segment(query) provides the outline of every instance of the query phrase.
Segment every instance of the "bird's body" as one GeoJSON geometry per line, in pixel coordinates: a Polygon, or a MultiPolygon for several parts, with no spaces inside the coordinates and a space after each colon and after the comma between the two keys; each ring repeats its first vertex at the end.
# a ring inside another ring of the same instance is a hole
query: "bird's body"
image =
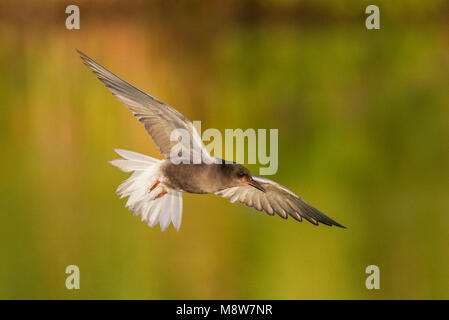
{"type": "Polygon", "coordinates": [[[215,194],[241,203],[272,215],[277,214],[283,218],[290,216],[299,221],[303,218],[316,225],[320,223],[344,227],[325,215],[288,189],[268,179],[252,175],[246,167],[236,163],[230,163],[218,158],[212,157],[206,150],[197,132],[190,121],[176,110],[121,79],[79,51],[85,63],[117,98],[128,107],[139,120],[153,139],[166,159],[161,160],[126,150],[115,150],[123,158],[110,161],[114,165],[126,172],[134,172],[116,191],[122,197],[129,197],[126,206],[151,226],[160,223],[161,229],[165,230],[171,222],[179,231],[182,215],[182,193],[207,194],[215,194]],[[170,139],[170,134],[179,128],[189,133],[190,141],[184,146],[191,151],[185,160],[201,159],[200,163],[189,161],[173,161],[171,150],[179,143],[170,139]]]}
{"type": "Polygon", "coordinates": [[[203,163],[199,164],[174,164],[169,160],[165,160],[162,166],[162,170],[167,179],[167,186],[179,191],[184,192],[199,194],[214,193],[224,189],[229,182],[227,177],[224,174],[229,165],[225,164],[207,164],[203,163]],[[205,185],[204,181],[210,182],[205,185]]]}

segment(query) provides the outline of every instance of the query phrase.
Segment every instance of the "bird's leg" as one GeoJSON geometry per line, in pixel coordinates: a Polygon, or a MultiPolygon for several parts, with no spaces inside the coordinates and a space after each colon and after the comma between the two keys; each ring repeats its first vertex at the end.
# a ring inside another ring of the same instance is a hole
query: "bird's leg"
{"type": "Polygon", "coordinates": [[[158,179],[150,189],[150,192],[154,190],[160,183],[160,182],[158,179]]]}
{"type": "Polygon", "coordinates": [[[168,191],[164,189],[165,188],[161,185],[160,184],[160,180],[157,180],[150,189],[149,192],[155,194],[151,197],[154,199],[157,199],[162,197],[163,196],[168,193],[168,191]],[[156,194],[157,194],[157,196],[153,196],[156,194]]]}
{"type": "Polygon", "coordinates": [[[163,196],[168,193],[168,191],[164,189],[160,194],[157,194],[159,195],[155,198],[157,199],[163,196]]]}
{"type": "Polygon", "coordinates": [[[154,200],[160,198],[166,194],[169,192],[164,188],[164,187],[158,179],[154,184],[154,185],[150,187],[149,191],[151,199],[152,200],[154,200]]]}

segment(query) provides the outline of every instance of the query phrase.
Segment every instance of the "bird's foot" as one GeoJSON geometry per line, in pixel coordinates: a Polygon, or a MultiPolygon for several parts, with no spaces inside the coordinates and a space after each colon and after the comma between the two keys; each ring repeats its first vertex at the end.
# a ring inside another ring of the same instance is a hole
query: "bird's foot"
{"type": "Polygon", "coordinates": [[[149,189],[150,196],[151,200],[157,199],[162,197],[163,196],[168,193],[168,192],[161,183],[160,179],[159,181],[158,179],[149,189]]]}
{"type": "Polygon", "coordinates": [[[160,198],[166,194],[168,193],[168,191],[164,189],[163,191],[156,196],[156,199],[160,198]]]}
{"type": "Polygon", "coordinates": [[[150,192],[154,190],[160,183],[160,182],[158,179],[150,189],[150,192]]]}

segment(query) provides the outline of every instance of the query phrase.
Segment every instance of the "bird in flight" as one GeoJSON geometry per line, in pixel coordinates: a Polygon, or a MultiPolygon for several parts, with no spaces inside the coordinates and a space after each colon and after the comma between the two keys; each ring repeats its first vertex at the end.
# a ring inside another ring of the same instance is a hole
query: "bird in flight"
{"type": "Polygon", "coordinates": [[[171,222],[179,232],[182,216],[182,193],[213,194],[228,198],[232,203],[239,202],[273,216],[275,213],[286,220],[289,215],[298,221],[306,220],[315,225],[321,224],[346,228],[330,218],[285,187],[271,180],[251,174],[249,170],[238,163],[228,162],[210,155],[206,149],[198,133],[190,121],[178,111],[130,84],[106,69],[81,52],[77,50],[84,62],[115,96],[132,111],[133,115],[141,122],[158,147],[165,159],[161,160],[134,152],[118,149],[114,150],[123,158],[110,161],[110,163],[125,172],[133,172],[131,176],[117,188],[116,193],[122,197],[128,197],[126,207],[130,209],[151,227],[159,223],[163,232],[171,222]],[[173,157],[172,149],[179,143],[171,140],[171,133],[175,130],[185,130],[190,136],[188,148],[193,151],[189,153],[190,160],[200,154],[200,163],[172,161],[173,157]]]}

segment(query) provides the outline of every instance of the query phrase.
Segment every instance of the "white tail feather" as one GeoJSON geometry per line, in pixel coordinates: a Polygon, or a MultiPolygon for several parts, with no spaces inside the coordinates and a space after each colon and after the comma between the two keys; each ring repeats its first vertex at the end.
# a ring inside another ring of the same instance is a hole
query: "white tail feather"
{"type": "Polygon", "coordinates": [[[129,172],[133,171],[133,174],[117,188],[116,193],[122,197],[129,197],[125,206],[133,211],[135,215],[141,215],[141,220],[146,222],[151,228],[159,222],[162,231],[166,230],[171,221],[178,232],[182,219],[182,193],[175,190],[164,187],[169,192],[158,199],[157,197],[164,188],[160,183],[154,190],[150,190],[155,183],[162,178],[159,168],[163,161],[151,157],[127,150],[115,149],[116,152],[124,158],[110,161],[110,163],[125,172],[129,172]]]}

